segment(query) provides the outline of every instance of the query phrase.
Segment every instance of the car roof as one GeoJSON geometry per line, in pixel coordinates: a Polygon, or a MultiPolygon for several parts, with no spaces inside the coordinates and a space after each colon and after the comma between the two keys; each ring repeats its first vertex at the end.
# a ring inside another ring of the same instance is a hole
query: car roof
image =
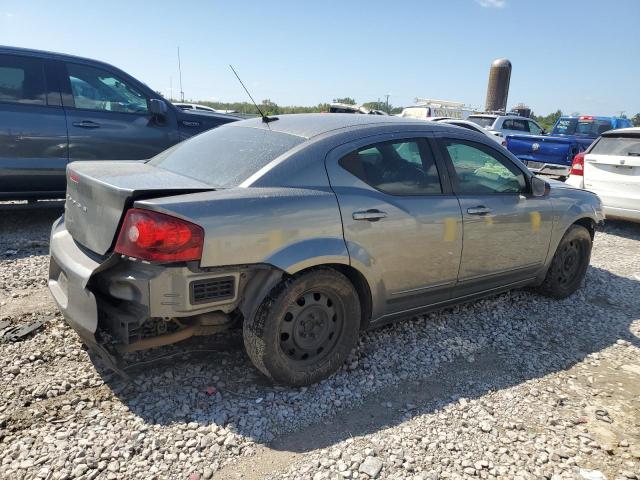
{"type": "Polygon", "coordinates": [[[633,137],[640,136],[640,127],[629,127],[631,128],[626,128],[609,130],[603,133],[602,136],[612,137],[613,136],[631,136],[633,137]]]}
{"type": "Polygon", "coordinates": [[[344,113],[313,113],[309,114],[292,114],[276,115],[269,117],[279,119],[266,123],[259,117],[228,124],[224,127],[243,127],[267,129],[274,131],[302,137],[307,139],[333,131],[350,128],[355,129],[381,125],[412,125],[427,130],[446,129],[447,127],[434,122],[391,116],[369,115],[359,115],[344,113]]]}
{"type": "Polygon", "coordinates": [[[0,45],[0,53],[5,54],[15,54],[31,56],[36,56],[42,58],[46,58],[64,61],[66,60],[96,63],[101,64],[113,68],[117,68],[110,64],[97,60],[89,58],[66,54],[42,50],[22,48],[18,47],[4,46],[0,45]]]}

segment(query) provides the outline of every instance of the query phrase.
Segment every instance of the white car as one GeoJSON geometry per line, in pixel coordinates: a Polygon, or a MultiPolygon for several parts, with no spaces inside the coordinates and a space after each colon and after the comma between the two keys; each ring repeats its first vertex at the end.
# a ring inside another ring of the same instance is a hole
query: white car
{"type": "Polygon", "coordinates": [[[453,119],[445,118],[440,119],[435,119],[432,121],[436,121],[439,123],[445,123],[475,131],[481,133],[502,146],[506,146],[506,141],[501,134],[497,133],[497,134],[491,132],[470,121],[466,120],[453,119]]]}
{"type": "Polygon", "coordinates": [[[472,122],[491,132],[498,132],[505,136],[514,134],[525,135],[541,135],[547,132],[536,122],[529,118],[523,117],[513,114],[500,115],[494,114],[473,114],[466,119],[472,122]]]}
{"type": "Polygon", "coordinates": [[[578,188],[589,190],[597,194],[602,200],[604,212],[608,216],[640,222],[640,127],[611,130],[604,133],[584,152],[579,154],[575,157],[566,183],[578,188]]]}

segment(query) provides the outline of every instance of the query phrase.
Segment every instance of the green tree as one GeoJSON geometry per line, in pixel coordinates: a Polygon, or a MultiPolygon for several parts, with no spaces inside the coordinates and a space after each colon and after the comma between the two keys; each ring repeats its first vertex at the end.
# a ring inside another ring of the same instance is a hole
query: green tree
{"type": "Polygon", "coordinates": [[[640,113],[636,113],[631,119],[634,126],[639,127],[640,125],[640,113]]]}
{"type": "Polygon", "coordinates": [[[551,130],[553,126],[559,117],[563,115],[561,110],[557,110],[556,112],[549,114],[545,116],[537,116],[532,111],[532,118],[538,122],[542,128],[546,130],[547,132],[551,130]]]}

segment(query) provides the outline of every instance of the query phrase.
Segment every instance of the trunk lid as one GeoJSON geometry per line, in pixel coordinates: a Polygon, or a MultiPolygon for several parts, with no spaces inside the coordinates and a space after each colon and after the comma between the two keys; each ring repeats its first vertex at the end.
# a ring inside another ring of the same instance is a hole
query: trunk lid
{"type": "Polygon", "coordinates": [[[585,188],[595,192],[602,197],[603,202],[606,206],[633,209],[640,205],[640,156],[593,154],[586,154],[584,161],[584,182],[585,188]]]}
{"type": "Polygon", "coordinates": [[[196,180],[152,166],[140,161],[84,161],[70,163],[67,169],[67,192],[65,206],[65,226],[75,241],[97,254],[103,255],[110,251],[113,244],[124,213],[132,204],[134,200],[213,190],[211,186],[196,180]]]}
{"type": "Polygon", "coordinates": [[[528,162],[536,162],[541,166],[546,163],[560,165],[570,165],[574,155],[578,153],[579,147],[576,141],[569,138],[546,136],[514,135],[509,135],[507,138],[507,148],[520,159],[532,167],[538,166],[528,162]]]}

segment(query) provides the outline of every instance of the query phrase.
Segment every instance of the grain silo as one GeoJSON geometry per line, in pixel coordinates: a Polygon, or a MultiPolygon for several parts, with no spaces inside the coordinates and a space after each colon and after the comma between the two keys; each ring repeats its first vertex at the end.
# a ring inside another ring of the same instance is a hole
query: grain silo
{"type": "Polygon", "coordinates": [[[492,62],[490,69],[485,108],[486,112],[501,111],[506,111],[512,65],[508,59],[504,58],[500,58],[492,62]]]}

